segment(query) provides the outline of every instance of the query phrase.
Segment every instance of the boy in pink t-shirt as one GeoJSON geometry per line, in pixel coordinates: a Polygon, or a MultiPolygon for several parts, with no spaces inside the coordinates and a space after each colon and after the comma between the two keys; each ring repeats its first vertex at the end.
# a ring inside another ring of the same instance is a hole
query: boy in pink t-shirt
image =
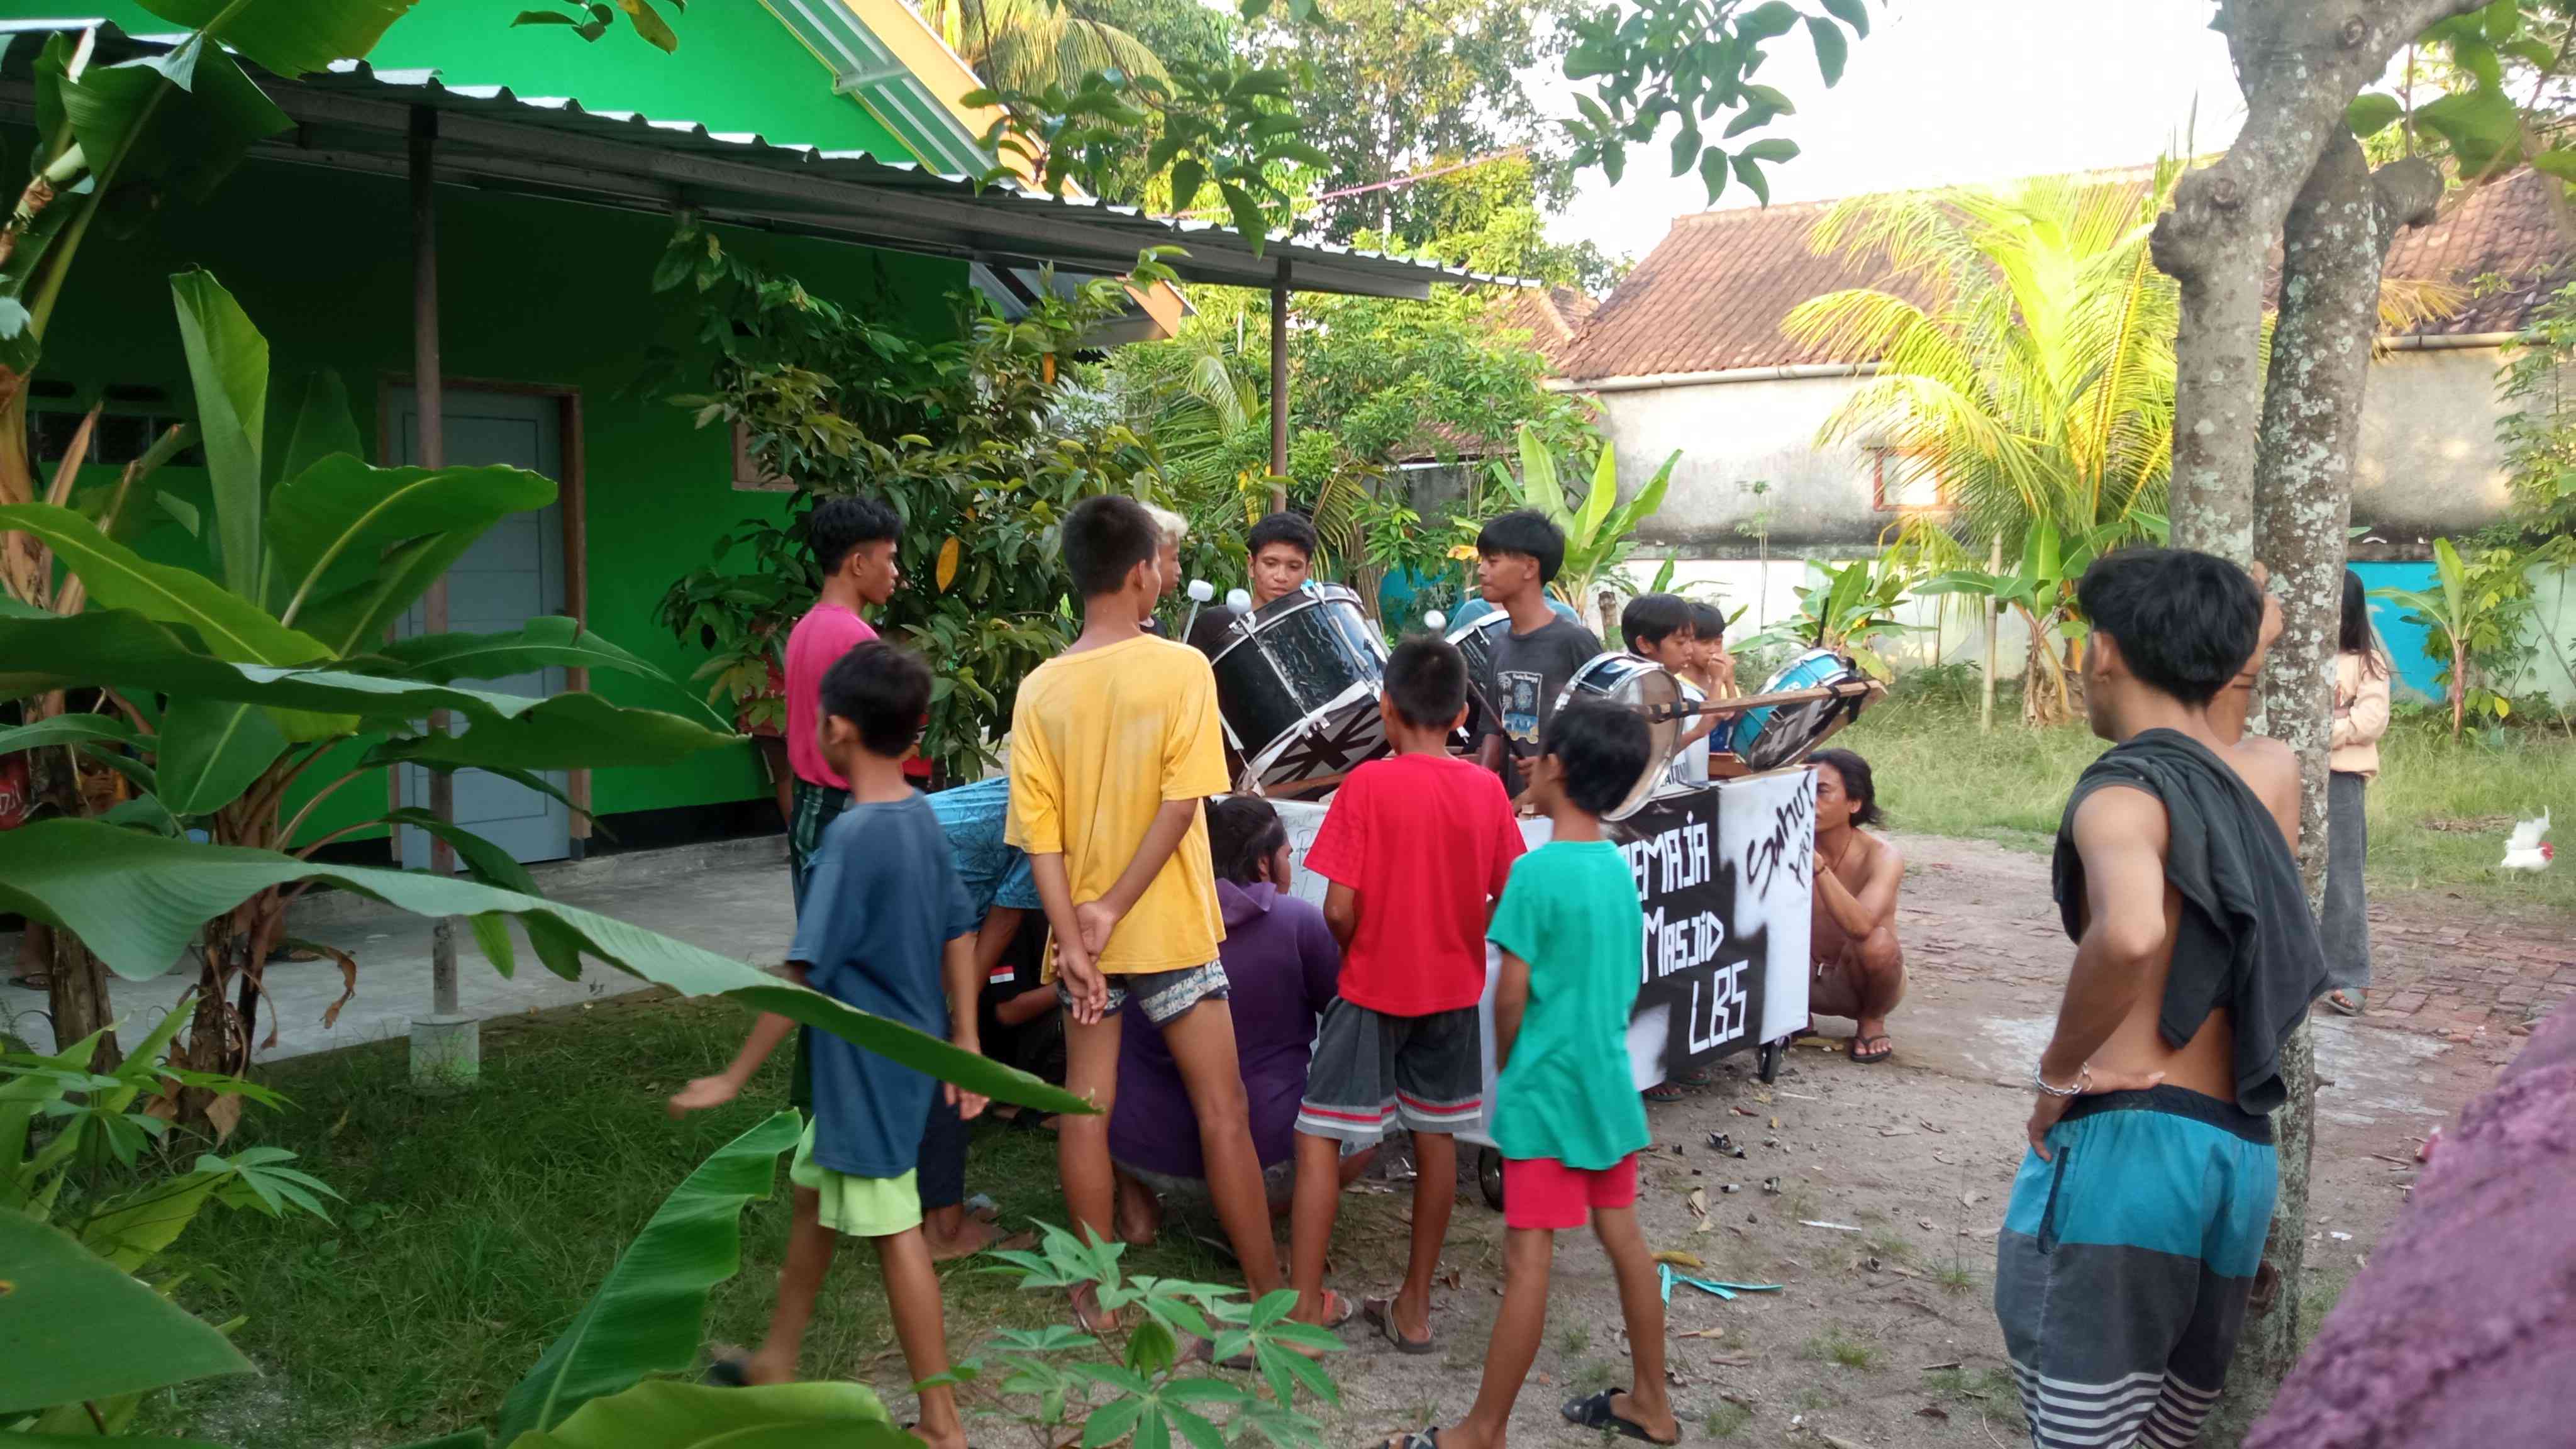
{"type": "Polygon", "coordinates": [[[786,647],[786,745],[793,781],[788,829],[791,882],[801,911],[810,862],[826,827],[848,805],[848,782],[834,771],[821,752],[817,732],[821,681],[832,665],[853,646],[879,637],[861,615],[863,607],[883,607],[901,579],[895,556],[902,521],[888,505],[870,497],[842,496],[825,499],[809,516],[806,533],[824,583],[817,602],[793,627],[786,647]]]}

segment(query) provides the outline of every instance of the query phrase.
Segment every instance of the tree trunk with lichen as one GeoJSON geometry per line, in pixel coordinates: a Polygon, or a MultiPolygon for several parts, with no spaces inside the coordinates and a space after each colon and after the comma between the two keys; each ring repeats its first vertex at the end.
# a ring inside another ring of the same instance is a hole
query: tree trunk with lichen
{"type": "Polygon", "coordinates": [[[2150,237],[2154,264],[2180,283],[2171,492],[2172,542],[2245,562],[2253,557],[2255,455],[2261,387],[2258,365],[2268,257],[2291,206],[2331,138],[2342,136],[2344,111],[2363,87],[2378,79],[2396,52],[2433,22],[2480,8],[2475,0],[2220,0],[2212,27],[2226,35],[2248,111],[2244,128],[2219,162],[2184,176],[2150,237]]]}
{"type": "MultiPolygon", "coordinates": [[[[2301,764],[2300,856],[2312,914],[2321,905],[2328,840],[2327,796],[2334,680],[2354,462],[2385,257],[2398,229],[2430,221],[2442,188],[2439,173],[2422,160],[2396,163],[2373,176],[2356,141],[2338,134],[2331,141],[2285,219],[2280,302],[2265,390],[2254,483],[2256,552],[2270,567],[2284,626],[2266,661],[2259,689],[2264,733],[2291,746],[2301,764]]],[[[2314,1045],[2303,1026],[2284,1049],[2282,1069],[2290,1100],[2273,1115],[2282,1183],[2257,1290],[2231,1370],[2218,1425],[2223,1442],[2252,1422],[2296,1359],[2315,1104],[2314,1045]]]]}

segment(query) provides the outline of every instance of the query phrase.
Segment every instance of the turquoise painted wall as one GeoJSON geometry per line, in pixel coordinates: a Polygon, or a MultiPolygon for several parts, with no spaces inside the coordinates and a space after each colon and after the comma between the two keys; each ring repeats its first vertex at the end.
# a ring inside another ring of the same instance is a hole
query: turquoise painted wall
{"type": "MultiPolygon", "coordinates": [[[[661,218],[442,188],[440,241],[444,370],[448,376],[579,389],[584,399],[590,622],[597,631],[670,672],[678,687],[601,674],[593,686],[616,702],[676,709],[698,693],[687,680],[704,655],[672,638],[653,618],[662,591],[681,574],[708,561],[714,539],[748,517],[778,514],[782,495],[733,490],[729,438],[720,430],[695,430],[686,412],[630,391],[650,346],[675,336],[672,305],[648,291],[670,225],[661,218]]],[[[112,386],[160,388],[168,400],[151,411],[193,411],[166,279],[191,264],[209,267],[235,294],[272,344],[272,457],[311,372],[338,369],[372,449],[379,384],[411,370],[409,216],[403,183],[282,166],[249,166],[207,205],[166,216],[156,230],[135,240],[90,239],[53,325],[38,382],[71,384],[81,406],[112,386]]],[[[725,244],[798,276],[820,293],[920,336],[946,336],[955,326],[948,298],[968,285],[964,264],[728,230],[725,244]]],[[[593,807],[604,814],[756,798],[765,791],[758,763],[747,745],[666,769],[599,771],[593,807]]],[[[317,830],[370,818],[382,809],[384,789],[367,781],[346,787],[315,813],[317,830]]],[[[144,541],[148,550],[182,557],[191,541],[170,526],[144,541]]],[[[172,486],[203,492],[203,476],[172,470],[172,486]]],[[[4,140],[19,155],[28,141],[20,132],[4,140]]]]}
{"type": "MultiPolygon", "coordinates": [[[[755,131],[776,142],[868,151],[891,160],[913,159],[911,150],[854,100],[831,92],[833,73],[757,0],[706,0],[682,13],[671,5],[658,6],[681,40],[676,53],[667,54],[642,41],[622,19],[598,42],[584,42],[568,26],[510,26],[511,17],[542,2],[483,4],[463,0],[425,0],[389,29],[368,60],[383,68],[434,68],[449,85],[507,85],[522,97],[573,97],[589,109],[637,111],[655,119],[695,120],[715,131],[755,131]]],[[[74,11],[44,0],[0,0],[0,18],[100,17],[132,33],[161,34],[179,29],[129,0],[87,0],[74,11]]]]}

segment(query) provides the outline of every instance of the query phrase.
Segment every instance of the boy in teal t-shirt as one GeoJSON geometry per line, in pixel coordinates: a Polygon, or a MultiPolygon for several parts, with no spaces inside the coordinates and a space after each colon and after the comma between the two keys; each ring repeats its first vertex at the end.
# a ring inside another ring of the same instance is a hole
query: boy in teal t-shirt
{"type": "Polygon", "coordinates": [[[1626,1033],[1641,975],[1644,922],[1634,878],[1623,852],[1604,838],[1599,816],[1626,796],[1651,761],[1649,731],[1641,716],[1609,704],[1572,702],[1548,720],[1530,779],[1531,799],[1552,820],[1553,838],[1515,863],[1488,934],[1503,955],[1493,1008],[1495,1050],[1501,1062],[1490,1127],[1505,1161],[1506,1285],[1474,1407],[1457,1426],[1402,1436],[1398,1449],[1479,1449],[1502,1443],[1513,1403],[1534,1362],[1543,1334],[1555,1233],[1591,1222],[1614,1268],[1633,1357],[1633,1385],[1569,1401],[1562,1409],[1569,1422],[1666,1445],[1680,1439],[1664,1381],[1664,1316],[1651,1256],[1636,1219],[1637,1153],[1652,1140],[1630,1071],[1626,1033]]]}

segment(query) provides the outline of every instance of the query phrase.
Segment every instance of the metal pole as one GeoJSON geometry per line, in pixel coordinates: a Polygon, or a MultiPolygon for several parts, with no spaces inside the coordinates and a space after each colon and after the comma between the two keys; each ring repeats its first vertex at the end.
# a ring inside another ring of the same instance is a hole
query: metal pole
{"type": "MultiPolygon", "coordinates": [[[[434,470],[445,466],[433,158],[438,127],[436,111],[418,106],[410,111],[409,168],[413,249],[414,380],[418,466],[434,470]]],[[[413,1031],[413,1074],[415,1082],[439,1086],[463,1085],[477,1075],[479,1053],[474,1024],[460,1014],[454,917],[441,917],[434,921],[432,939],[432,1017],[428,1023],[415,1023],[413,1031]]],[[[447,630],[449,615],[448,581],[443,572],[429,587],[424,600],[424,633],[437,634],[447,630]]],[[[442,823],[454,819],[453,773],[434,769],[428,773],[429,811],[442,823]]],[[[433,875],[444,879],[454,874],[454,851],[443,835],[431,835],[428,864],[433,875]]],[[[428,728],[441,734],[448,730],[447,712],[431,713],[428,728]]]]}
{"type": "Polygon", "coordinates": [[[1285,257],[1279,259],[1270,301],[1270,436],[1271,510],[1280,511],[1286,507],[1286,479],[1288,468],[1288,299],[1291,268],[1285,257]]]}

